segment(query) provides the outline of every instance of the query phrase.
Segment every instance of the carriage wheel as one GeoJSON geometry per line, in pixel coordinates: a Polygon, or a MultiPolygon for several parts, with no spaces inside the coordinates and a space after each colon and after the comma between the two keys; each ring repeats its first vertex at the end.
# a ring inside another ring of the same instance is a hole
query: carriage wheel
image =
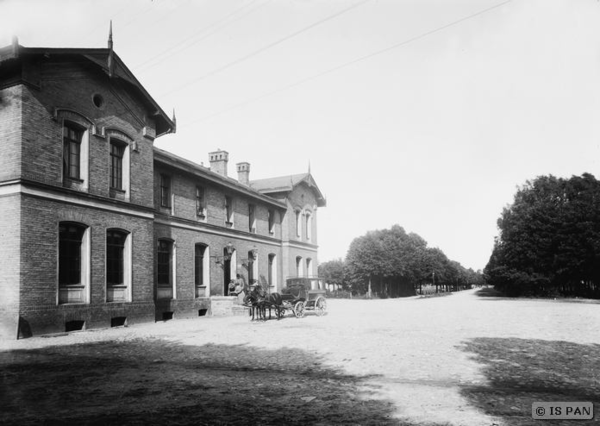
{"type": "Polygon", "coordinates": [[[305,306],[304,302],[300,301],[298,301],[294,306],[293,310],[295,315],[297,318],[301,318],[304,317],[305,310],[305,306]]]}
{"type": "Polygon", "coordinates": [[[319,297],[315,303],[315,311],[316,315],[321,316],[326,315],[327,305],[326,299],[319,297]]]}

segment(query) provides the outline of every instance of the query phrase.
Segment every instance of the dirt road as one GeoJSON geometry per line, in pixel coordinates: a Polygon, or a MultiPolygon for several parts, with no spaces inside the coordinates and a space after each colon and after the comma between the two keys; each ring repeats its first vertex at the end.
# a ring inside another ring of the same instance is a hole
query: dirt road
{"type": "Polygon", "coordinates": [[[65,336],[3,342],[0,354],[0,424],[226,425],[262,424],[451,425],[540,425],[531,418],[531,404],[535,401],[592,401],[600,411],[600,333],[600,304],[588,301],[514,300],[479,296],[472,290],[443,297],[376,300],[329,300],[329,314],[322,318],[309,314],[304,318],[250,322],[247,317],[202,318],[95,331],[78,332],[65,336]]]}

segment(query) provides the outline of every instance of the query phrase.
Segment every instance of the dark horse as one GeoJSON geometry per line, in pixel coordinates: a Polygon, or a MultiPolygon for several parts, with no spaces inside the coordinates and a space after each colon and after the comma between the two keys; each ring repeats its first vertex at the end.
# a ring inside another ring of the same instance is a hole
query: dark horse
{"type": "Polygon", "coordinates": [[[271,319],[271,310],[276,309],[278,320],[281,316],[282,297],[279,293],[268,294],[260,284],[255,284],[244,300],[244,304],[251,308],[249,313],[253,320],[266,320],[266,310],[269,309],[269,319],[271,319]]]}

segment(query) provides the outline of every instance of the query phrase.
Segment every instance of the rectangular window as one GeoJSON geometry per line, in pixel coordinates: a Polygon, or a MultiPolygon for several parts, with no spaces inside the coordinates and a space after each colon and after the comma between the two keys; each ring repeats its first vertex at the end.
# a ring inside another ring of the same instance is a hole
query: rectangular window
{"type": "Polygon", "coordinates": [[[81,159],[81,146],[83,134],[83,131],[69,123],[65,123],[63,129],[63,177],[73,179],[80,179],[81,175],[80,161],[81,159]]]}
{"type": "Polygon", "coordinates": [[[268,210],[268,230],[270,234],[273,234],[274,232],[275,217],[275,213],[274,210],[268,210]]]}
{"type": "Polygon", "coordinates": [[[203,217],[205,216],[205,212],[204,193],[204,188],[200,186],[196,186],[196,207],[197,215],[203,217]]]}
{"type": "Polygon", "coordinates": [[[301,213],[300,211],[296,211],[295,213],[296,219],[296,235],[297,237],[301,237],[301,213]]]}
{"type": "Polygon", "coordinates": [[[124,282],[124,264],[125,242],[127,235],[122,232],[110,230],[107,233],[107,244],[106,248],[107,252],[106,254],[107,260],[107,285],[122,285],[124,282]]]}
{"type": "Polygon", "coordinates": [[[269,286],[275,286],[275,255],[273,254],[269,254],[268,257],[268,280],[269,286]]]}
{"type": "Polygon", "coordinates": [[[202,245],[198,244],[195,247],[195,283],[196,287],[204,286],[204,265],[205,259],[204,259],[206,247],[202,245]]]}
{"type": "Polygon", "coordinates": [[[228,196],[225,196],[225,213],[226,225],[231,226],[233,226],[233,213],[232,198],[228,196]]]}
{"type": "Polygon", "coordinates": [[[130,251],[127,247],[129,233],[127,232],[115,229],[111,229],[107,231],[106,244],[106,273],[107,295],[107,302],[121,302],[130,300],[130,288],[131,276],[128,271],[130,251]]]}
{"type": "Polygon", "coordinates": [[[157,282],[159,287],[172,287],[171,278],[172,250],[172,242],[165,240],[159,240],[158,250],[157,265],[157,282]]]}
{"type": "Polygon", "coordinates": [[[255,209],[255,205],[251,204],[248,205],[249,211],[249,232],[252,233],[256,233],[256,226],[255,209]]]}
{"type": "Polygon", "coordinates": [[[160,174],[160,187],[161,207],[171,208],[171,180],[170,176],[164,174],[160,174]]]}
{"type": "Polygon", "coordinates": [[[110,147],[110,158],[111,162],[110,169],[110,174],[111,188],[119,190],[123,190],[123,161],[124,153],[126,145],[122,143],[115,142],[111,142],[110,147]]]}
{"type": "Polygon", "coordinates": [[[59,224],[58,270],[59,290],[59,303],[85,303],[87,299],[87,281],[88,283],[87,266],[86,244],[85,240],[86,227],[81,224],[66,222],[59,224]]]}

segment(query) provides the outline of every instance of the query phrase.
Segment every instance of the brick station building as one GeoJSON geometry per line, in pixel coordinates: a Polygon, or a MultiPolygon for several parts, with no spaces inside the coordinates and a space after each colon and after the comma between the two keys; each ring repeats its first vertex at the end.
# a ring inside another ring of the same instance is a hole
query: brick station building
{"type": "Polygon", "coordinates": [[[0,338],[16,338],[58,332],[179,318],[230,313],[234,297],[228,296],[228,282],[240,273],[247,282],[256,282],[279,292],[288,277],[317,275],[317,209],[327,204],[310,173],[250,181],[250,163],[237,163],[237,180],[228,176],[228,151],[210,151],[208,168],[154,147],[154,139],[176,131],[175,120],[165,113],[113,51],[111,37],[107,49],[27,48],[16,43],[0,49],[0,267],[0,338]]]}

